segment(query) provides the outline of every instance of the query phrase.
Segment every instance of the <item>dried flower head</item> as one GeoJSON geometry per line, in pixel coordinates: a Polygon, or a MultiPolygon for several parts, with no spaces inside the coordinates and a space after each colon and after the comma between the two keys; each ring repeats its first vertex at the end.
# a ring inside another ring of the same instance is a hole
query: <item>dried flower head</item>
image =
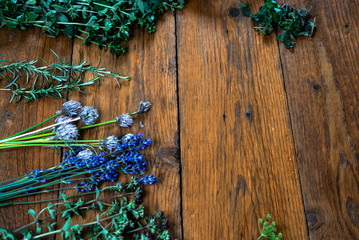
{"type": "Polygon", "coordinates": [[[62,107],[62,113],[66,115],[72,117],[70,116],[75,116],[79,115],[82,109],[82,106],[80,102],[72,100],[65,102],[62,107]]]}
{"type": "Polygon", "coordinates": [[[79,131],[77,127],[73,124],[69,123],[65,124],[60,124],[56,130],[56,133],[54,137],[54,139],[59,140],[72,141],[77,140],[78,134],[79,136],[79,131]]]}
{"type": "Polygon", "coordinates": [[[127,143],[130,139],[134,137],[134,134],[129,133],[125,135],[121,138],[121,140],[123,143],[127,143]]]}
{"type": "Polygon", "coordinates": [[[94,154],[91,150],[87,149],[85,150],[84,150],[78,153],[76,157],[81,160],[85,160],[89,159],[94,156],[94,154]]]}
{"type": "Polygon", "coordinates": [[[121,127],[129,127],[133,124],[133,120],[131,116],[128,114],[122,114],[117,120],[117,121],[121,127]]]}
{"type": "Polygon", "coordinates": [[[148,111],[152,105],[149,101],[147,102],[143,102],[141,101],[139,105],[138,113],[142,113],[148,111]]]}
{"type": "Polygon", "coordinates": [[[105,147],[110,151],[114,151],[117,147],[119,143],[118,137],[117,139],[115,136],[110,136],[105,139],[106,140],[101,141],[101,145],[105,147]]]}
{"type": "MultiPolygon", "coordinates": [[[[61,115],[60,117],[59,115],[59,117],[55,119],[54,123],[56,124],[68,121],[72,119],[73,118],[69,118],[71,117],[61,115]]],[[[56,125],[58,126],[55,126],[52,128],[54,132],[58,129],[60,125],[56,125]]]]}
{"type": "Polygon", "coordinates": [[[99,116],[98,110],[93,108],[93,107],[86,106],[84,107],[83,107],[81,112],[79,116],[80,116],[82,122],[87,125],[91,125],[94,124],[99,116]]]}

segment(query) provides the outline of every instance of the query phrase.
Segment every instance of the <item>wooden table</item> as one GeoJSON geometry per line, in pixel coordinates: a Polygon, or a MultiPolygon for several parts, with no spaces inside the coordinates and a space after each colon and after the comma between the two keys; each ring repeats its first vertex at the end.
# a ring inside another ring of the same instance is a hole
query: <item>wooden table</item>
{"type": "MultiPolygon", "coordinates": [[[[190,0],[183,11],[165,14],[159,21],[155,35],[137,32],[130,42],[128,54],[118,58],[93,46],[82,46],[81,41],[69,39],[63,36],[53,39],[47,37],[38,29],[14,32],[4,29],[0,31],[0,59],[31,60],[41,57],[49,61],[56,60],[50,49],[74,62],[79,61],[79,52],[88,62],[97,63],[101,55],[102,65],[112,70],[126,69],[124,73],[132,77],[132,81],[119,89],[111,78],[103,81],[100,87],[90,86],[86,90],[94,94],[70,94],[69,98],[97,108],[101,111],[100,121],[104,121],[136,109],[140,100],[150,100],[153,104],[151,111],[137,118],[134,126],[127,130],[109,126],[86,132],[82,138],[103,138],[109,135],[140,131],[153,139],[153,145],[145,152],[150,164],[149,173],[156,175],[161,182],[146,189],[145,205],[153,212],[163,209],[170,220],[172,236],[181,239],[254,239],[258,238],[257,219],[271,213],[285,239],[359,239],[359,83],[359,0],[288,0],[287,2],[298,8],[312,8],[312,14],[317,17],[318,28],[313,38],[299,38],[294,50],[288,50],[275,40],[275,35],[264,37],[253,30],[251,20],[243,16],[238,9],[242,1],[190,0]],[[139,127],[139,121],[143,122],[144,128],[139,127]]],[[[1,124],[0,137],[3,138],[35,124],[50,116],[62,106],[63,100],[45,99],[28,104],[24,102],[9,104],[9,93],[1,93],[0,112],[1,124]]],[[[22,148],[0,152],[0,180],[18,176],[37,168],[49,167],[61,161],[61,154],[50,149],[36,148],[22,148]]],[[[31,221],[26,212],[29,207],[39,209],[39,205],[0,208],[0,227],[19,226],[31,221]]],[[[262,0],[248,1],[252,9],[258,9],[262,0]]]]}

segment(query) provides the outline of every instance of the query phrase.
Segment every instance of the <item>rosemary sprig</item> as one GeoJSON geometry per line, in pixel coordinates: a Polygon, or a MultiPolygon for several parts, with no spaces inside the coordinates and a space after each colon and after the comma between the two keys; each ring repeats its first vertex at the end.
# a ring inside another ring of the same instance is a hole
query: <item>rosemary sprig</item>
{"type": "Polygon", "coordinates": [[[62,98],[66,98],[65,93],[75,91],[84,92],[83,87],[97,83],[99,83],[102,78],[109,76],[113,77],[119,86],[120,86],[118,79],[129,81],[131,77],[124,77],[118,72],[109,71],[105,68],[99,67],[100,63],[96,66],[94,66],[81,59],[78,64],[74,65],[66,58],[62,59],[52,50],[59,62],[49,63],[42,59],[46,66],[40,67],[36,66],[38,60],[26,61],[19,61],[19,62],[4,60],[0,60],[0,79],[9,79],[10,83],[4,88],[0,89],[0,91],[8,91],[12,93],[11,102],[14,100],[17,102],[24,98],[29,102],[43,97],[62,98]],[[25,86],[21,86],[18,81],[24,74],[26,77],[26,81],[25,86]],[[93,78],[86,81],[84,78],[86,72],[92,74],[93,78]],[[30,83],[33,78],[33,81],[30,87],[25,87],[30,83]]]}

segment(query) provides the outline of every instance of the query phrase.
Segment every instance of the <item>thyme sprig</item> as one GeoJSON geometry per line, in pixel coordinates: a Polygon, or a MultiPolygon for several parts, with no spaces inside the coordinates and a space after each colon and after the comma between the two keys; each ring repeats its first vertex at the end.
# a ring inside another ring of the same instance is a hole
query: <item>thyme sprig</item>
{"type": "Polygon", "coordinates": [[[155,22],[159,16],[168,10],[183,9],[184,0],[122,0],[118,1],[106,0],[71,0],[67,1],[59,0],[46,0],[42,1],[30,0],[20,0],[14,1],[0,0],[0,28],[6,26],[11,30],[26,29],[33,27],[40,27],[49,37],[55,37],[62,33],[66,35],[70,38],[78,38],[83,40],[83,44],[88,44],[93,43],[118,55],[122,54],[126,52],[126,48],[125,44],[132,34],[131,29],[135,27],[144,28],[151,33],[155,31],[155,22]]]}
{"type": "Polygon", "coordinates": [[[49,63],[42,59],[42,61],[47,65],[39,67],[37,66],[38,60],[26,61],[17,61],[0,60],[0,79],[7,79],[10,83],[4,88],[0,89],[0,91],[8,91],[13,94],[10,101],[11,103],[14,99],[17,102],[24,98],[29,102],[43,97],[62,98],[67,98],[66,93],[74,91],[84,92],[83,89],[86,86],[98,83],[105,77],[112,76],[120,87],[119,79],[120,80],[130,81],[130,77],[126,77],[119,74],[123,71],[117,72],[110,71],[103,67],[100,67],[101,59],[96,67],[88,63],[80,57],[78,64],[72,65],[69,59],[59,57],[55,52],[51,50],[58,60],[58,62],[49,63]],[[26,76],[26,81],[25,86],[21,85],[18,81],[22,76],[26,76]],[[85,80],[85,73],[89,73],[92,74],[92,78],[88,80],[85,80]],[[32,85],[28,87],[27,85],[32,85]]]}
{"type": "Polygon", "coordinates": [[[308,20],[311,19],[310,10],[303,8],[299,10],[292,7],[288,4],[279,5],[276,1],[272,0],[264,0],[264,5],[259,8],[259,12],[252,15],[247,5],[243,3],[241,6],[242,10],[244,16],[251,17],[255,22],[259,24],[259,27],[254,27],[256,31],[260,31],[264,35],[269,35],[276,29],[283,30],[282,34],[277,36],[276,39],[283,42],[286,48],[293,48],[295,44],[295,40],[297,36],[302,36],[311,37],[313,33],[316,26],[315,23],[315,17],[312,23],[308,20]]]}

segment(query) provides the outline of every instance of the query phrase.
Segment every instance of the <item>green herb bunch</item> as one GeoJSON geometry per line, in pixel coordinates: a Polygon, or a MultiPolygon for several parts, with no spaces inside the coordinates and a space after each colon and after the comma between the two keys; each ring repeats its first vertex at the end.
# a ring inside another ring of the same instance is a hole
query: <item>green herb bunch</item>
{"type": "Polygon", "coordinates": [[[258,222],[258,227],[261,234],[257,239],[257,240],[262,238],[273,240],[278,240],[282,238],[282,233],[280,233],[276,234],[277,229],[275,228],[276,224],[274,221],[270,222],[271,216],[270,214],[267,214],[266,218],[263,220],[264,219],[259,219],[258,222]]]}
{"type": "Polygon", "coordinates": [[[22,239],[32,240],[54,235],[61,234],[61,239],[89,239],[93,240],[124,239],[148,240],[150,239],[167,240],[171,239],[168,232],[168,221],[161,211],[154,216],[145,215],[144,206],[140,204],[144,192],[135,178],[131,178],[131,181],[127,184],[118,183],[114,186],[109,186],[102,189],[91,192],[68,196],[60,192],[60,198],[40,201],[39,202],[51,201],[47,206],[37,213],[33,209],[29,209],[28,213],[33,217],[33,221],[25,225],[14,230],[0,229],[0,239],[5,240],[14,240],[17,236],[22,235],[22,239]],[[84,223],[76,225],[74,216],[79,216],[88,220],[84,223]],[[80,198],[87,194],[96,195],[93,199],[84,201],[80,198]],[[88,214],[95,213],[96,219],[89,220],[88,214]],[[111,193],[109,197],[102,196],[107,192],[111,193]]]}
{"type": "Polygon", "coordinates": [[[79,38],[83,40],[83,44],[93,43],[97,45],[101,48],[110,49],[111,52],[119,55],[126,52],[125,44],[131,35],[131,29],[136,25],[141,28],[146,28],[149,33],[155,32],[155,21],[161,14],[168,10],[182,9],[185,0],[45,0],[41,1],[37,0],[18,0],[12,1],[4,0],[0,0],[0,28],[6,26],[11,30],[26,29],[33,27],[40,27],[49,37],[55,37],[62,33],[66,35],[70,38],[79,38]]]}
{"type": "Polygon", "coordinates": [[[66,93],[74,91],[84,92],[82,87],[98,83],[103,77],[112,76],[120,87],[118,79],[129,81],[130,77],[121,76],[119,72],[108,71],[107,69],[98,65],[94,66],[81,59],[78,64],[73,64],[66,58],[62,59],[53,51],[52,51],[59,61],[57,62],[49,63],[42,59],[46,65],[41,67],[36,66],[38,60],[26,61],[16,61],[0,60],[0,80],[8,80],[8,83],[5,88],[0,89],[0,91],[7,91],[13,93],[10,102],[14,100],[17,102],[24,98],[29,102],[43,97],[62,98],[66,98],[66,93]],[[93,74],[91,80],[84,80],[85,73],[93,74]],[[18,83],[22,76],[26,77],[26,81],[25,84],[18,83]]]}
{"type": "Polygon", "coordinates": [[[244,16],[251,17],[254,21],[260,25],[259,27],[253,27],[258,31],[259,31],[264,35],[270,35],[275,29],[279,29],[283,30],[282,34],[277,36],[276,39],[282,41],[285,45],[286,48],[293,48],[295,44],[295,40],[297,36],[304,36],[311,37],[313,33],[316,26],[315,23],[315,17],[313,22],[309,22],[310,16],[310,10],[305,9],[303,8],[299,10],[296,9],[287,4],[283,4],[281,7],[275,0],[264,0],[264,5],[259,8],[259,12],[255,14],[251,14],[250,10],[246,4],[241,4],[242,11],[244,16]]]}

